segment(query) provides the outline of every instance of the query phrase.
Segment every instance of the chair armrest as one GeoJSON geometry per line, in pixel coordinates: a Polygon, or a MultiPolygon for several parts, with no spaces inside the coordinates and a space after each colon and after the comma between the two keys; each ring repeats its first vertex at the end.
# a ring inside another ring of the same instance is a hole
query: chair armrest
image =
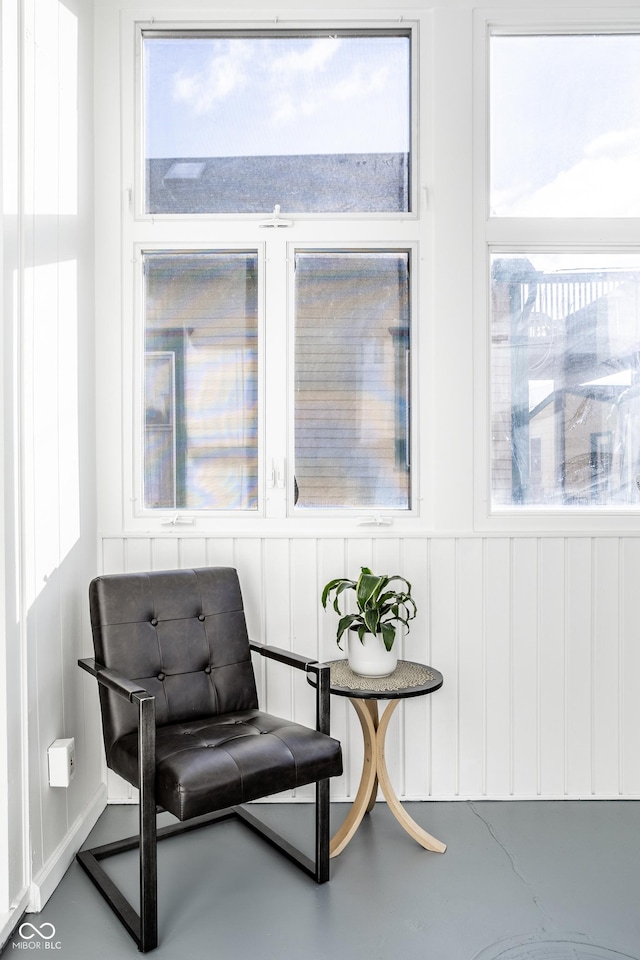
{"type": "Polygon", "coordinates": [[[144,832],[146,848],[152,850],[148,855],[150,862],[145,869],[155,871],[155,840],[150,844],[151,839],[155,838],[156,824],[155,786],[156,722],[156,708],[155,697],[149,693],[135,681],[125,677],[114,670],[105,667],[94,659],[78,659],[78,665],[97,679],[98,683],[131,702],[137,708],[138,738],[138,779],[140,818],[140,835],[144,832]]]}
{"type": "Polygon", "coordinates": [[[98,682],[107,687],[120,696],[132,702],[136,695],[147,695],[147,691],[135,681],[125,677],[114,670],[105,667],[94,659],[90,658],[77,660],[81,668],[96,678],[98,682]]]}
{"type": "Polygon", "coordinates": [[[330,734],[330,667],[326,664],[310,658],[304,657],[282,648],[266,645],[256,641],[250,641],[250,649],[264,656],[293,667],[316,675],[316,680],[313,684],[316,688],[316,729],[321,733],[330,734]]]}
{"type": "Polygon", "coordinates": [[[316,660],[302,656],[286,649],[261,643],[257,641],[250,641],[249,644],[251,650],[261,654],[262,656],[279,661],[297,669],[308,671],[311,666],[317,663],[316,660]]]}

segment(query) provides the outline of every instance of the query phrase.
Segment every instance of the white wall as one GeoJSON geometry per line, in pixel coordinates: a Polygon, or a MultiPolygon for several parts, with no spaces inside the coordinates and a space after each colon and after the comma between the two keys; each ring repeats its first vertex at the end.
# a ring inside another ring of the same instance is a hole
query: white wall
{"type": "Polygon", "coordinates": [[[9,856],[0,912],[7,924],[26,906],[37,910],[55,888],[104,802],[101,763],[97,748],[97,720],[93,703],[85,704],[77,658],[87,652],[86,583],[96,564],[96,536],[94,396],[92,59],[93,13],[90,0],[15,0],[3,5],[8,40],[17,63],[14,77],[4,76],[3,120],[12,120],[11,141],[5,141],[5,172],[12,162],[12,181],[4,180],[4,370],[10,374],[4,381],[5,477],[4,631],[0,645],[8,694],[3,743],[9,747],[5,762],[10,806],[1,819],[9,856]],[[77,770],[68,790],[48,786],[47,748],[56,738],[75,737],[77,770]]]}
{"type": "Polygon", "coordinates": [[[17,196],[19,151],[18,146],[19,112],[15,93],[18,89],[19,61],[17,54],[18,4],[8,2],[2,6],[1,32],[2,36],[1,75],[2,97],[2,214],[0,283],[2,292],[3,333],[0,345],[2,364],[0,403],[2,414],[0,422],[0,542],[2,549],[0,556],[0,682],[0,849],[5,854],[0,861],[0,933],[12,916],[11,903],[25,903],[28,895],[25,867],[27,821],[26,816],[26,792],[23,774],[23,718],[25,711],[21,641],[18,621],[17,600],[20,554],[19,545],[18,478],[16,469],[17,437],[15,428],[18,382],[16,366],[18,337],[18,312],[16,300],[16,276],[19,245],[17,196]]]}
{"type": "MultiPolygon", "coordinates": [[[[131,296],[122,286],[119,248],[124,194],[120,178],[122,123],[114,91],[119,79],[120,12],[136,10],[135,0],[97,0],[96,98],[101,121],[96,130],[99,238],[97,287],[98,389],[100,566],[106,573],[223,562],[239,567],[253,637],[322,657],[335,656],[332,615],[323,613],[318,600],[323,583],[334,576],[357,573],[360,563],[404,573],[414,583],[420,612],[403,651],[405,658],[427,661],[444,672],[446,685],[433,696],[406,703],[391,727],[389,761],[399,795],[410,798],[640,797],[640,756],[636,748],[640,709],[634,686],[640,660],[635,634],[640,602],[635,583],[640,553],[637,519],[537,517],[503,519],[491,529],[483,499],[482,427],[486,400],[484,301],[474,294],[474,276],[484,269],[483,248],[474,226],[474,95],[478,75],[474,54],[474,0],[436,0],[424,7],[354,0],[347,12],[338,0],[319,5],[310,0],[285,0],[275,11],[282,21],[315,10],[325,20],[333,8],[343,16],[423,17],[420,125],[422,133],[421,172],[426,191],[420,241],[425,276],[418,315],[421,357],[420,395],[425,402],[420,428],[423,457],[420,523],[399,524],[378,536],[350,522],[304,528],[233,525],[173,536],[155,522],[146,533],[125,530],[122,497],[130,494],[123,477],[122,426],[129,414],[121,401],[131,390],[121,379],[127,340],[123,340],[122,306],[131,296]]],[[[355,795],[361,735],[346,703],[333,700],[334,729],[347,745],[348,771],[334,789],[336,799],[355,795]]],[[[306,691],[270,667],[262,681],[267,709],[308,717],[306,691]]],[[[271,11],[247,0],[230,6],[219,0],[196,0],[188,6],[205,20],[243,15],[265,19],[271,11]]],[[[555,0],[498,0],[492,8],[559,12],[555,0]]],[[[177,4],[156,0],[153,16],[187,15],[177,4]]],[[[127,799],[128,791],[114,778],[109,789],[113,800],[127,799]]],[[[580,14],[581,4],[568,0],[566,8],[580,14]]]]}

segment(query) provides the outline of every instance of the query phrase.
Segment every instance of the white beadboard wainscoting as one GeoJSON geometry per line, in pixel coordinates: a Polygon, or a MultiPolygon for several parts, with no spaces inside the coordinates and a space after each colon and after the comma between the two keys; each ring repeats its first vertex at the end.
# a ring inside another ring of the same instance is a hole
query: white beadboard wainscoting
{"type": "MultiPolygon", "coordinates": [[[[392,781],[402,799],[640,798],[640,536],[501,536],[485,535],[414,537],[252,537],[136,536],[102,536],[100,564],[103,573],[231,564],[240,572],[250,637],[320,659],[340,657],[335,641],[336,614],[321,609],[320,592],[327,580],[345,575],[355,578],[362,564],[381,572],[400,573],[411,581],[419,612],[408,636],[401,638],[401,657],[430,664],[444,673],[444,688],[429,696],[403,702],[392,722],[387,741],[387,760],[392,781]]],[[[263,709],[312,724],[313,696],[303,676],[272,662],[257,664],[263,709]]],[[[362,752],[360,726],[348,700],[334,696],[332,700],[332,733],[343,741],[346,773],[331,786],[335,800],[353,799],[358,786],[362,752]]],[[[110,774],[109,797],[114,802],[129,800],[128,786],[110,774]]]]}

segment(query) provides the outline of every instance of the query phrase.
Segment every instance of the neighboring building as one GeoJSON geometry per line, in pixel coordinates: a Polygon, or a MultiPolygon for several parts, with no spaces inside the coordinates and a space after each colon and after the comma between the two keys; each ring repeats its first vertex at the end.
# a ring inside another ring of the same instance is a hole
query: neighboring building
{"type": "Polygon", "coordinates": [[[147,161],[147,212],[151,214],[198,214],[227,213],[232,214],[271,213],[276,205],[288,213],[394,212],[409,210],[409,160],[407,154],[385,153],[302,155],[151,159],[147,161]]]}
{"type": "Polygon", "coordinates": [[[521,258],[502,258],[494,261],[492,293],[492,473],[494,504],[610,504],[636,502],[636,477],[640,471],[640,273],[619,271],[579,272],[546,274],[535,271],[530,262],[521,258]]]}

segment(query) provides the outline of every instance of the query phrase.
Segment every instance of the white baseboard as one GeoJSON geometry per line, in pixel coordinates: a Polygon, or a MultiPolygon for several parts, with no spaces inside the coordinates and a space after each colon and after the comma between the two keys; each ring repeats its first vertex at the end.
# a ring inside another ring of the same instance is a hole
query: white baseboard
{"type": "Polygon", "coordinates": [[[107,804],[106,786],[102,784],[87,807],[73,824],[64,838],[45,864],[32,879],[27,910],[31,912],[39,912],[53,893],[75,857],[77,851],[86,839],[107,804]]]}

